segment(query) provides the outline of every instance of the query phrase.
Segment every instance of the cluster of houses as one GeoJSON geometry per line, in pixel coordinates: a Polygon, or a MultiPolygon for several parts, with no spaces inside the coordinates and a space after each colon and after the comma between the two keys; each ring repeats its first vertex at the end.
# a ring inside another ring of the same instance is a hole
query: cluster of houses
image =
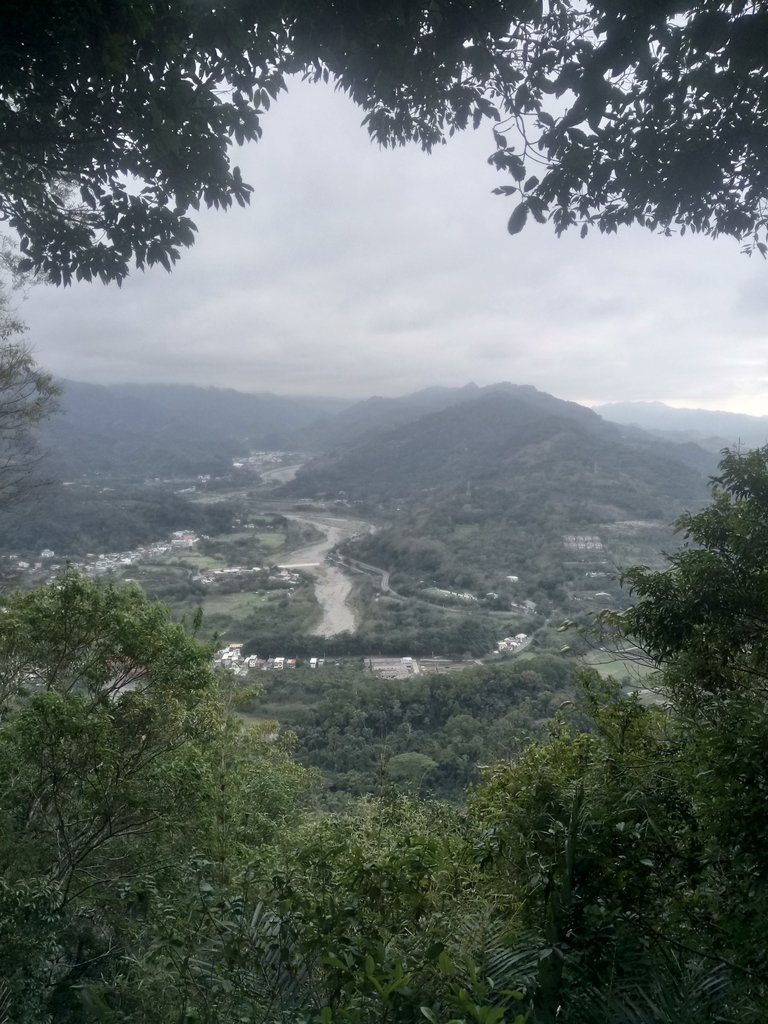
{"type": "Polygon", "coordinates": [[[529,639],[528,634],[520,633],[512,637],[506,637],[496,643],[497,653],[512,653],[519,650],[528,644],[529,639]]]}
{"type": "Polygon", "coordinates": [[[173,532],[168,540],[155,542],[141,546],[131,551],[100,554],[87,554],[85,562],[71,564],[85,576],[97,577],[143,561],[151,561],[176,550],[189,550],[196,546],[200,538],[190,531],[181,530],[173,532]]]}
{"type": "Polygon", "coordinates": [[[232,467],[236,469],[246,468],[247,467],[255,470],[268,465],[277,466],[285,461],[286,453],[282,452],[253,451],[248,456],[232,461],[232,467]]]}
{"type": "Polygon", "coordinates": [[[600,537],[595,535],[575,535],[569,534],[563,536],[563,543],[566,549],[572,551],[603,551],[603,543],[600,537]]]}
{"type": "Polygon", "coordinates": [[[423,592],[424,595],[446,600],[454,600],[468,602],[475,602],[479,599],[470,592],[464,591],[456,591],[435,587],[428,587],[423,592]]]}
{"type": "Polygon", "coordinates": [[[55,556],[55,552],[50,549],[46,548],[40,553],[39,560],[32,562],[21,559],[15,554],[11,554],[7,556],[7,560],[13,564],[13,568],[22,571],[32,571],[39,570],[45,567],[57,569],[61,566],[52,564],[51,561],[55,556]]]}
{"type": "MultiPolygon", "coordinates": [[[[86,577],[95,578],[124,568],[142,561],[150,561],[166,554],[173,550],[193,549],[201,538],[189,531],[181,530],[172,533],[169,539],[141,546],[129,551],[102,553],[87,553],[84,561],[78,562],[67,560],[68,564],[86,577]]],[[[41,551],[39,558],[33,562],[19,559],[16,555],[9,556],[9,560],[14,563],[16,569],[31,572],[47,569],[54,573],[63,567],[55,560],[55,553],[52,549],[46,548],[41,551]]]]}
{"type": "MultiPolygon", "coordinates": [[[[243,656],[243,643],[233,643],[216,652],[213,659],[214,665],[225,668],[238,676],[245,676],[251,670],[260,670],[265,671],[295,669],[299,663],[298,659],[282,657],[262,658],[257,655],[243,656]]],[[[325,658],[314,657],[307,660],[310,669],[315,669],[325,664],[325,658]]]]}
{"type": "Polygon", "coordinates": [[[283,567],[271,572],[263,567],[232,567],[214,570],[210,569],[199,573],[193,577],[195,581],[205,585],[222,582],[227,579],[247,577],[253,574],[265,574],[267,583],[277,587],[282,586],[294,586],[298,584],[301,578],[299,574],[283,567]]]}
{"type": "MultiPolygon", "coordinates": [[[[364,667],[374,676],[380,679],[404,679],[422,674],[437,674],[464,670],[468,665],[464,662],[458,662],[445,658],[436,658],[416,659],[410,656],[398,657],[367,656],[363,660],[364,667]]],[[[282,657],[264,658],[257,655],[243,656],[243,643],[231,643],[215,653],[213,660],[214,665],[225,668],[236,676],[245,677],[251,670],[274,671],[294,669],[298,666],[316,669],[321,667],[326,663],[325,658],[317,657],[302,659],[282,657]]]]}

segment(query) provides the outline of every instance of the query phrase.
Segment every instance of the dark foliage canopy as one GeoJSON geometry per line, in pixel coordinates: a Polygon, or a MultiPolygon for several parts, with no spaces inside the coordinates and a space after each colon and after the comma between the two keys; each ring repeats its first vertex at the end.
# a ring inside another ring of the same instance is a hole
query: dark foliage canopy
{"type": "Polygon", "coordinates": [[[0,23],[0,216],[20,235],[23,266],[63,284],[77,279],[123,280],[131,264],[171,266],[195,237],[190,209],[248,203],[252,191],[229,158],[230,145],[260,138],[264,113],[293,73],[334,82],[365,110],[364,123],[375,141],[388,145],[415,141],[428,150],[458,130],[492,120],[496,149],[490,160],[511,179],[497,191],[518,197],[508,228],[514,235],[530,217],[551,222],[558,233],[570,227],[610,231],[635,222],[655,230],[732,235],[750,249],[765,251],[768,132],[766,73],[768,4],[743,0],[654,0],[650,2],[556,0],[544,6],[525,0],[398,0],[376,5],[349,0],[65,0],[57,4],[5,6],[0,23]]]}
{"type": "Polygon", "coordinates": [[[11,311],[6,294],[0,290],[0,505],[7,507],[29,492],[41,455],[37,442],[36,427],[56,409],[59,390],[49,375],[42,372],[35,362],[29,348],[22,341],[24,328],[11,311]]]}
{"type": "Polygon", "coordinates": [[[667,686],[675,698],[700,712],[708,700],[718,704],[734,695],[756,692],[764,699],[768,658],[768,513],[768,447],[746,452],[724,451],[719,474],[713,481],[713,503],[702,511],[682,516],[676,525],[686,538],[682,549],[670,557],[668,569],[659,573],[640,566],[627,571],[626,578],[635,596],[635,605],[624,614],[606,613],[603,621],[619,626],[622,634],[636,638],[657,664],[665,664],[667,686]]]}

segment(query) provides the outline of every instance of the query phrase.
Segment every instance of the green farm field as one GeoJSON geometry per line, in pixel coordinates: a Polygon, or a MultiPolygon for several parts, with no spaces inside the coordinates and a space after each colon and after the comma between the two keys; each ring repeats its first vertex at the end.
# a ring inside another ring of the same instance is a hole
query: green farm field
{"type": "Polygon", "coordinates": [[[595,670],[604,678],[611,677],[620,681],[627,678],[632,682],[647,683],[656,671],[654,666],[631,656],[623,657],[615,652],[599,650],[592,650],[583,657],[584,663],[595,670]]]}

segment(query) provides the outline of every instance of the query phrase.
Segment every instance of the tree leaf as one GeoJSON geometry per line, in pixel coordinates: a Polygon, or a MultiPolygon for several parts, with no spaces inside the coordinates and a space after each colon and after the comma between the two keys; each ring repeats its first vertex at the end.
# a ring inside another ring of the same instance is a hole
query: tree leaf
{"type": "Polygon", "coordinates": [[[516,207],[509,219],[507,227],[510,234],[513,235],[520,233],[523,229],[526,223],[528,215],[528,207],[527,203],[523,202],[516,207]]]}

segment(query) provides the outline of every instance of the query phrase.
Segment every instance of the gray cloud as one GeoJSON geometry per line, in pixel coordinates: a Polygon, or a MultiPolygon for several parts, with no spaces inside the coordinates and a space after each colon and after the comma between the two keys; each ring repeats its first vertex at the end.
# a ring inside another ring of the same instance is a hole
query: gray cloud
{"type": "Polygon", "coordinates": [[[431,384],[489,383],[502,379],[534,384],[562,397],[596,401],[649,398],[757,412],[768,412],[765,311],[768,307],[768,269],[762,261],[744,259],[733,242],[692,237],[665,239],[634,229],[618,236],[555,237],[548,227],[533,224],[513,239],[504,228],[512,204],[489,193],[500,180],[484,161],[492,145],[487,132],[467,133],[428,157],[416,150],[378,151],[359,126],[360,114],[346,98],[321,87],[295,85],[269,112],[262,142],[236,155],[255,191],[250,209],[200,213],[198,241],[169,277],[161,270],[134,274],[121,289],[96,285],[33,289],[23,309],[40,362],[60,375],[99,382],[163,380],[293,393],[394,394],[431,384]]]}

